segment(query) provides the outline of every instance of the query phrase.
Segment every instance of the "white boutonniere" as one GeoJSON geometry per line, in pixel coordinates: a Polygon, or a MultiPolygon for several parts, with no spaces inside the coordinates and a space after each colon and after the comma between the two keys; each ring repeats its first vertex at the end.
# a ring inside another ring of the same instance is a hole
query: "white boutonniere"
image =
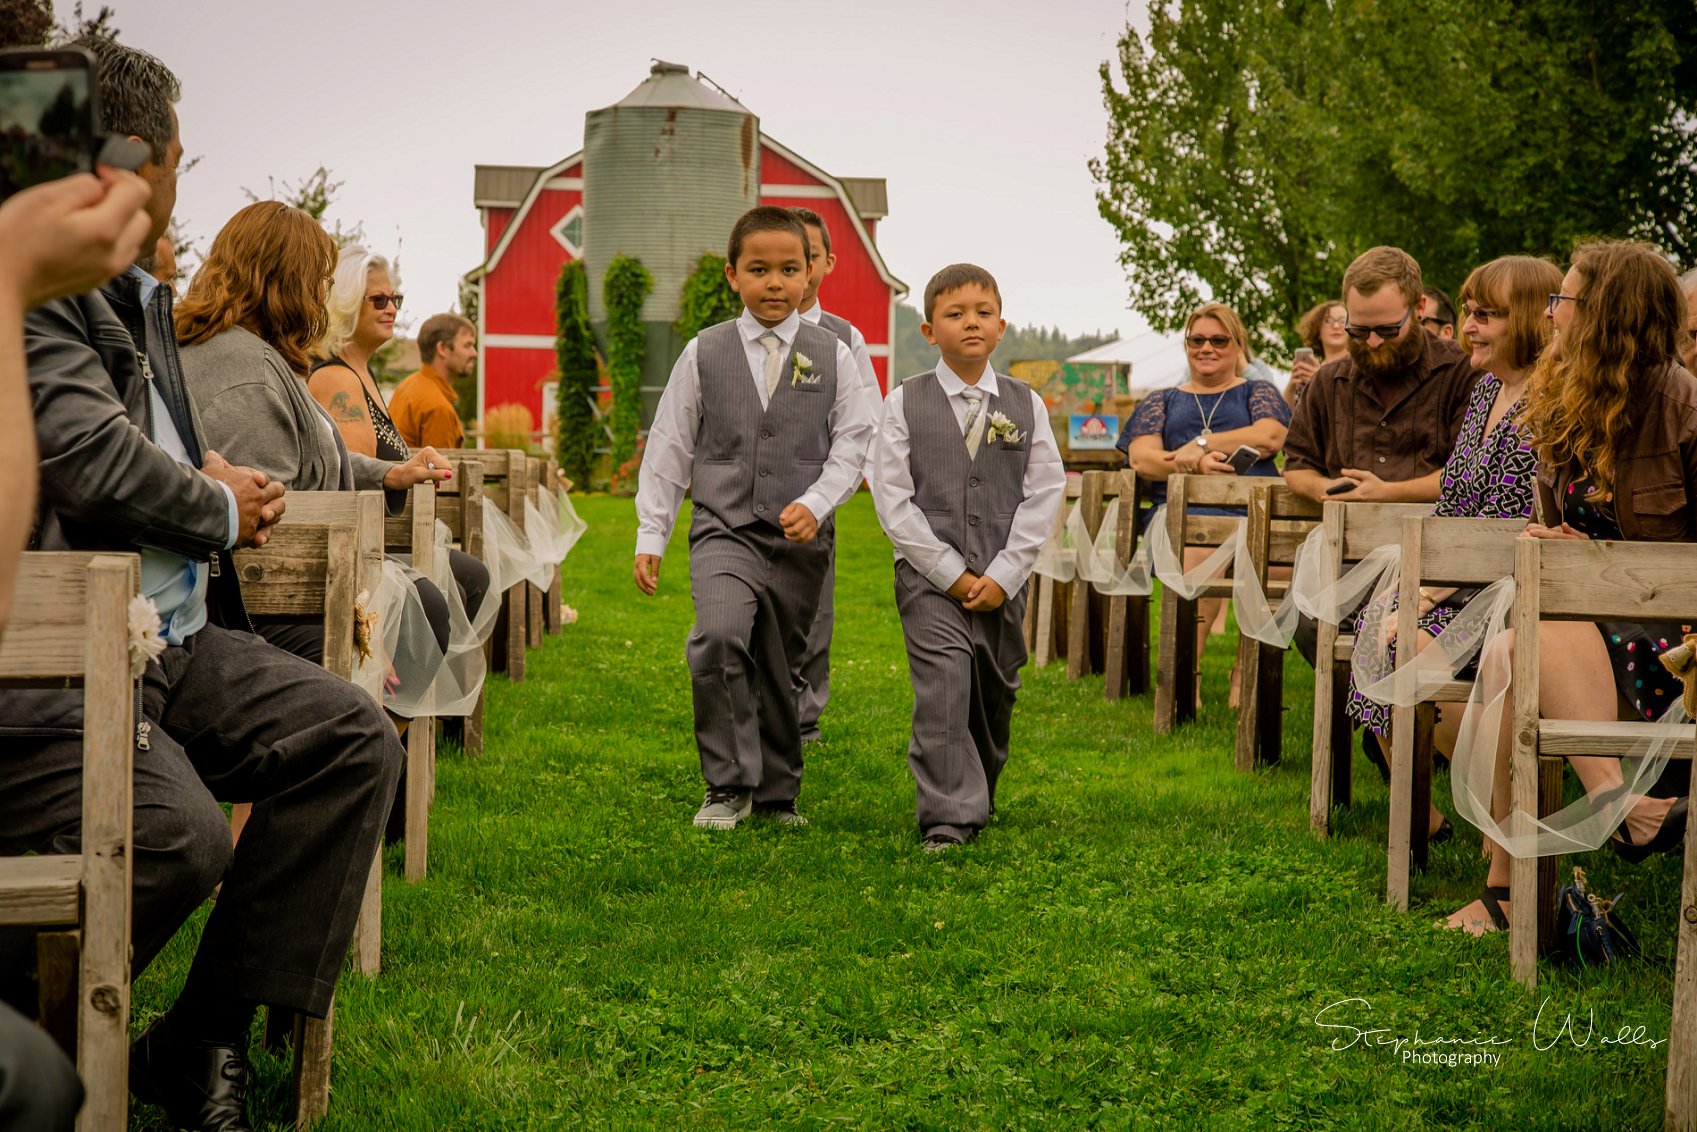
{"type": "Polygon", "coordinates": [[[142,676],[149,661],[160,655],[167,646],[161,619],[153,600],[145,596],[136,596],[130,601],[127,612],[128,648],[131,679],[142,676]]]}
{"type": "Polygon", "coordinates": [[[1005,444],[1017,444],[1025,439],[1025,433],[1019,431],[1013,421],[1000,411],[991,413],[987,428],[986,440],[993,443],[999,441],[1005,444]]]}
{"type": "Polygon", "coordinates": [[[822,379],[821,375],[812,372],[813,362],[799,351],[793,356],[792,387],[800,385],[815,385],[820,383],[822,379]]]}

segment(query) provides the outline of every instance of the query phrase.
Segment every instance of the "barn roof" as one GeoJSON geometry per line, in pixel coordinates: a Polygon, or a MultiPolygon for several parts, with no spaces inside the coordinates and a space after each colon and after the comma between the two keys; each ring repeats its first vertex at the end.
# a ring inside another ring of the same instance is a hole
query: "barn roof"
{"type": "Polygon", "coordinates": [[[476,207],[516,207],[521,204],[538,177],[545,170],[541,167],[476,165],[474,176],[474,202],[476,207]]]}
{"type": "Polygon", "coordinates": [[[888,215],[888,200],[886,182],[883,178],[844,178],[838,178],[854,205],[855,210],[862,219],[882,219],[888,215]]]}

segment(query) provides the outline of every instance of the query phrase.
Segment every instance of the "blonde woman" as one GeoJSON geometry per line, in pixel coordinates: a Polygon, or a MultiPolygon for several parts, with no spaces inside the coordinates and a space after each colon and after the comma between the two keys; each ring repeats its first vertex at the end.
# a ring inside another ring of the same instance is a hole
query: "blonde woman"
{"type": "Polygon", "coordinates": [[[335,269],[328,304],[329,323],[308,382],[313,398],[329,413],[350,452],[389,461],[406,462],[409,450],[391,420],[369,367],[371,357],[394,336],[394,325],[403,300],[397,275],[385,258],[356,245],[342,250],[335,269]]]}

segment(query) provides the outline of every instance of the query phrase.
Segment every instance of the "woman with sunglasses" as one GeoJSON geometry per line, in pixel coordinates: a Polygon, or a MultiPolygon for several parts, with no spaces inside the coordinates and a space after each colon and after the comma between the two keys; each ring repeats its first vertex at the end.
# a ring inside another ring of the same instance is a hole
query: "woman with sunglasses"
{"type": "Polygon", "coordinates": [[[387,259],[356,245],[341,250],[328,299],[329,322],[309,378],[310,392],[333,419],[350,452],[386,460],[405,461],[409,450],[392,422],[369,367],[371,357],[394,337],[394,326],[403,298],[387,259]]]}
{"type": "Polygon", "coordinates": [[[1322,365],[1348,356],[1348,338],[1345,329],[1348,324],[1347,307],[1335,300],[1326,300],[1312,307],[1298,322],[1297,331],[1303,347],[1310,351],[1309,355],[1299,356],[1293,360],[1289,382],[1284,393],[1287,402],[1294,408],[1310,380],[1322,365]]]}
{"type": "MultiPolygon", "coordinates": [[[[1550,341],[1551,329],[1545,311],[1547,294],[1561,284],[1560,270],[1543,258],[1507,255],[1473,269],[1462,288],[1463,328],[1471,348],[1470,363],[1484,374],[1474,385],[1455,445],[1442,472],[1440,494],[1432,513],[1441,517],[1526,519],[1533,511],[1534,458],[1519,422],[1531,369],[1550,341]]],[[[1422,588],[1417,651],[1424,651],[1449,626],[1476,591],[1460,592],[1453,588],[1422,588]]],[[[1364,728],[1363,742],[1375,764],[1387,766],[1386,754],[1392,707],[1361,696],[1352,677],[1346,709],[1353,723],[1364,728]]],[[[1463,704],[1441,704],[1435,746],[1446,754],[1453,750],[1463,704]]],[[[1355,617],[1356,649],[1367,648],[1366,624],[1394,626],[1394,599],[1385,612],[1364,610],[1355,617]]],[[[1454,829],[1434,804],[1429,804],[1428,835],[1433,844],[1449,839],[1454,829]]],[[[1388,671],[1394,659],[1395,641],[1385,640],[1383,669],[1388,671]]]]}
{"type": "MultiPolygon", "coordinates": [[[[1633,240],[1581,243],[1564,280],[1546,299],[1554,337],[1532,372],[1522,425],[1537,457],[1537,517],[1526,534],[1541,539],[1610,539],[1657,542],[1697,543],[1697,381],[1677,361],[1684,303],[1673,270],[1653,247],[1633,240]]],[[[1678,698],[1682,686],[1662,669],[1655,656],[1680,640],[1683,625],[1540,621],[1538,647],[1541,716],[1583,720],[1656,719],[1678,698]]],[[[1682,846],[1688,800],[1639,795],[1610,839],[1611,848],[1632,861],[1682,846]]],[[[1477,935],[1505,927],[1511,863],[1506,851],[1487,836],[1490,866],[1480,898],[1449,917],[1447,925],[1477,935]]],[[[1502,733],[1476,751],[1458,752],[1452,782],[1491,781],[1509,759],[1512,710],[1503,711],[1502,733]]],[[[1620,794],[1624,784],[1618,759],[1570,757],[1594,812],[1620,794]]],[[[1506,665],[1514,647],[1512,633],[1504,633],[1480,665],[1506,665]]],[[[1490,815],[1500,824],[1507,816],[1507,799],[1493,796],[1490,815]]]]}
{"type": "MultiPolygon", "coordinates": [[[[1236,475],[1229,459],[1242,446],[1254,448],[1261,455],[1243,474],[1258,476],[1278,476],[1274,458],[1282,448],[1292,413],[1277,388],[1269,382],[1244,377],[1250,353],[1246,330],[1236,312],[1222,303],[1208,303],[1191,313],[1183,330],[1190,378],[1178,387],[1153,392],[1138,404],[1117,443],[1132,470],[1151,483],[1150,497],[1158,507],[1166,501],[1166,479],[1173,474],[1236,475]]],[[[1225,599],[1212,599],[1199,602],[1198,664],[1211,626],[1223,630],[1225,599]]],[[[1205,548],[1185,548],[1185,570],[1193,569],[1211,552],[1205,548]]],[[[1241,514],[1241,508],[1193,507],[1192,514],[1241,514]]],[[[1232,703],[1235,707],[1238,675],[1234,666],[1232,703]]]]}

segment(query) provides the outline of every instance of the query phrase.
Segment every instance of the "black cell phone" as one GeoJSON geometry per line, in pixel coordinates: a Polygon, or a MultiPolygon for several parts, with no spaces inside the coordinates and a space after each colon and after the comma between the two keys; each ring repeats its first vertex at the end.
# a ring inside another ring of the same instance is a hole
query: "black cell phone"
{"type": "Polygon", "coordinates": [[[1343,479],[1326,489],[1325,494],[1329,496],[1341,494],[1352,490],[1358,486],[1358,482],[1348,479],[1343,479]]]}
{"type": "Polygon", "coordinates": [[[1240,445],[1226,461],[1236,474],[1243,475],[1247,473],[1250,468],[1262,458],[1260,451],[1254,446],[1240,445]]]}
{"type": "Polygon", "coordinates": [[[101,145],[93,58],[87,51],[74,48],[54,49],[9,49],[0,51],[0,200],[26,188],[77,173],[92,171],[101,145]]]}

